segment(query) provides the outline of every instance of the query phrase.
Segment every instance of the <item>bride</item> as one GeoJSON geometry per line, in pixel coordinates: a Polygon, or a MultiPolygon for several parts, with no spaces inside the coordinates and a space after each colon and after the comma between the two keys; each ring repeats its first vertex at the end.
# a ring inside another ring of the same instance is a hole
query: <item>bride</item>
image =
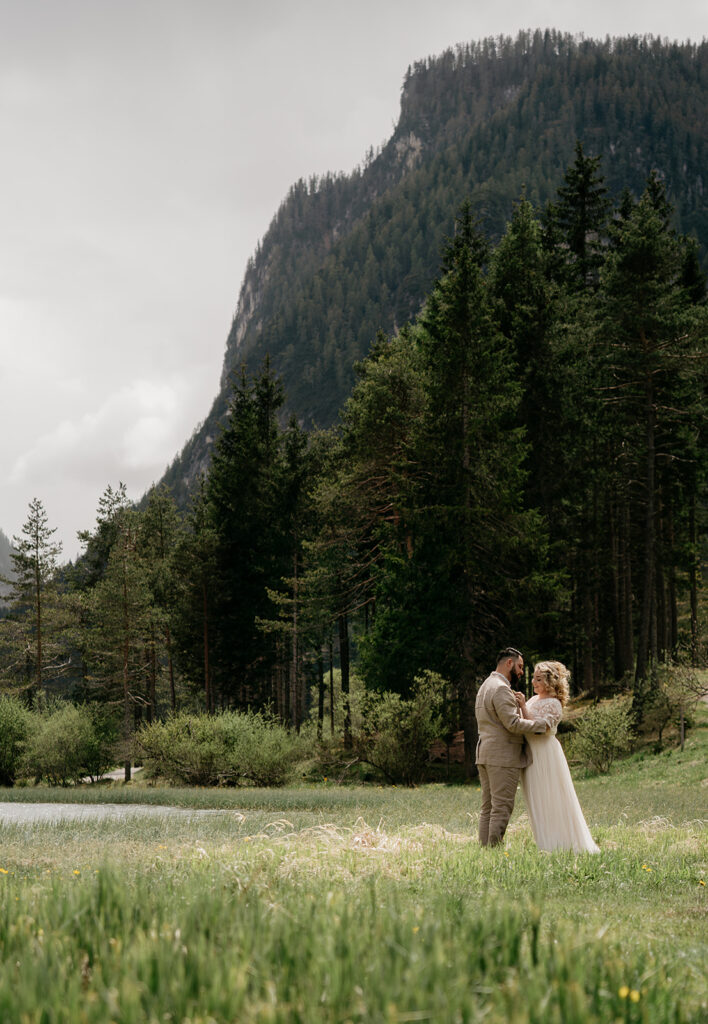
{"type": "Polygon", "coordinates": [[[525,718],[545,721],[550,727],[545,734],[528,734],[526,740],[530,745],[534,761],[522,772],[522,785],[527,809],[534,837],[539,848],[546,851],[561,849],[598,853],[599,848],[592,839],[577,798],[563,750],[556,736],[557,727],[569,695],[569,672],[562,663],[555,661],[543,661],[536,666],[532,680],[535,695],[526,703],[524,694],[516,694],[521,713],[525,718]]]}

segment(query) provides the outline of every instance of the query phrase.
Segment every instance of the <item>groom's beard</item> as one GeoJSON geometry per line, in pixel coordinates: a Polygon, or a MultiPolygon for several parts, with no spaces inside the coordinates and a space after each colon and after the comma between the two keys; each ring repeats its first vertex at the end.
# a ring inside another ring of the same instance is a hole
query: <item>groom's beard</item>
{"type": "Polygon", "coordinates": [[[521,682],[523,679],[523,672],[519,672],[516,668],[512,668],[511,672],[512,680],[512,685],[520,686],[521,682]]]}

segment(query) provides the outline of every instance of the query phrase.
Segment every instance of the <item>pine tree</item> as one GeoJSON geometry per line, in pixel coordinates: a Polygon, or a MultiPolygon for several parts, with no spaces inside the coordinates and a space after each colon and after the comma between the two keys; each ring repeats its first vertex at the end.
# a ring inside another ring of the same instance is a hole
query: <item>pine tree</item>
{"type": "Polygon", "coordinates": [[[266,361],[260,373],[252,382],[243,370],[235,380],[229,418],[218,441],[205,487],[210,519],[217,541],[218,584],[213,617],[213,679],[223,698],[241,706],[262,705],[274,696],[276,672],[283,668],[284,654],[277,643],[267,643],[258,627],[258,621],[271,618],[273,610],[267,591],[290,573],[291,565],[284,510],[281,498],[282,434],[276,417],[283,401],[282,387],[266,361]]]}
{"type": "Polygon", "coordinates": [[[585,155],[582,143],[578,139],[575,149],[575,161],[566,171],[564,183],[558,189],[558,197],[554,212],[559,233],[567,247],[566,272],[570,281],[576,286],[593,289],[597,286],[599,271],[602,261],[603,240],[610,206],[603,176],[600,171],[601,156],[591,157],[585,155]]]}
{"type": "Polygon", "coordinates": [[[516,424],[520,394],[510,346],[497,327],[483,267],[488,252],[466,205],[458,218],[455,235],[445,250],[441,276],[434,287],[421,319],[429,383],[429,402],[426,423],[427,516],[428,543],[437,547],[439,564],[444,573],[447,613],[454,637],[447,671],[458,683],[467,770],[471,773],[476,737],[473,700],[492,648],[498,646],[512,621],[514,600],[511,581],[519,570],[519,555],[529,541],[531,521],[520,506],[526,445],[516,424]]]}
{"type": "Polygon", "coordinates": [[[122,714],[122,755],[125,766],[125,779],[129,782],[131,774],[132,740],[136,720],[150,704],[149,675],[146,670],[145,652],[150,640],[153,610],[153,599],[145,566],[139,555],[139,514],[133,509],[124,509],[114,515],[115,537],[102,578],[86,596],[88,627],[84,634],[84,658],[87,665],[89,690],[94,699],[122,714]]]}
{"type": "Polygon", "coordinates": [[[659,657],[659,633],[662,627],[657,618],[664,600],[663,576],[667,553],[661,554],[662,477],[670,472],[671,448],[676,446],[681,423],[693,413],[690,392],[682,387],[691,338],[696,336],[689,297],[682,285],[683,255],[680,243],[670,226],[666,200],[654,178],[627,218],[618,222],[603,278],[603,333],[613,394],[618,445],[625,447],[627,467],[640,487],[641,526],[637,523],[640,537],[641,590],[635,678],[635,711],[641,715],[646,694],[646,681],[649,664],[659,657]]]}
{"type": "Polygon", "coordinates": [[[76,589],[87,590],[94,586],[102,577],[106,570],[111,551],[117,537],[121,513],[130,506],[125,483],[120,482],[116,489],[108,485],[99,500],[96,518],[96,526],[93,532],[87,530],[79,531],[78,538],[85,547],[84,552],[72,570],[70,582],[76,589]]]}
{"type": "Polygon", "coordinates": [[[204,477],[195,496],[184,529],[180,534],[174,555],[174,565],[176,588],[173,623],[179,662],[187,681],[197,686],[202,691],[206,713],[213,713],[216,709],[213,687],[213,638],[216,600],[219,589],[217,556],[218,538],[211,521],[204,477]]]}
{"type": "Polygon", "coordinates": [[[55,674],[69,665],[67,646],[57,635],[60,612],[57,584],[58,560],[62,545],[52,539],[56,529],[48,526],[48,517],[41,500],[35,498],[29,504],[28,517],[22,528],[22,535],[13,537],[14,547],[11,553],[12,577],[2,580],[9,588],[9,599],[13,607],[13,621],[3,623],[3,639],[7,645],[10,662],[17,669],[21,667],[31,691],[42,693],[48,674],[55,674]]]}

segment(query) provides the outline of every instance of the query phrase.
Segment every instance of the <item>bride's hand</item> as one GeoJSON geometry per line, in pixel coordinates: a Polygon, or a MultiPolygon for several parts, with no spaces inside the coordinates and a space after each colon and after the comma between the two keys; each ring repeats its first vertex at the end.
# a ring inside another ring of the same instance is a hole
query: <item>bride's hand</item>
{"type": "Polygon", "coordinates": [[[520,708],[524,708],[526,703],[526,699],[524,694],[519,691],[512,691],[517,703],[520,708]]]}

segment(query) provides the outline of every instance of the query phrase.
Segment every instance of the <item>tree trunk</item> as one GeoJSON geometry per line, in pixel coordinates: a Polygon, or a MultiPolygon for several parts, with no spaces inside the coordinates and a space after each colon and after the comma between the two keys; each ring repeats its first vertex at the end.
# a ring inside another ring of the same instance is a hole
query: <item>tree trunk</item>
{"type": "Polygon", "coordinates": [[[176,712],[176,693],[174,673],[174,667],[171,644],[171,632],[169,626],[165,626],[165,639],[168,661],[168,671],[170,687],[171,705],[172,711],[176,712]]]}
{"type": "Polygon", "coordinates": [[[678,646],[678,608],[676,578],[675,551],[675,540],[672,504],[669,504],[667,518],[667,535],[669,555],[668,576],[668,620],[667,624],[669,651],[672,657],[676,655],[678,646]]]}
{"type": "Polygon", "coordinates": [[[157,667],[156,634],[154,624],[151,623],[150,630],[149,669],[149,686],[147,716],[148,723],[152,723],[156,717],[156,689],[157,667]]]}
{"type": "MultiPolygon", "coordinates": [[[[645,399],[646,461],[645,477],[646,507],[643,560],[644,570],[640,624],[635,681],[634,710],[640,718],[643,711],[645,681],[648,667],[651,637],[652,618],[654,613],[655,517],[656,498],[655,491],[655,436],[653,388],[651,378],[648,374],[645,383],[645,399]]],[[[642,340],[646,350],[646,340],[642,334],[642,340]]]]}
{"type": "Polygon", "coordinates": [[[652,652],[657,662],[665,662],[667,644],[667,618],[666,585],[664,569],[665,547],[664,543],[665,525],[662,505],[660,497],[657,502],[655,529],[656,546],[655,567],[655,631],[656,637],[652,652]]]}
{"type": "Polygon", "coordinates": [[[633,609],[632,571],[631,548],[631,511],[629,501],[625,500],[624,511],[623,548],[623,588],[624,610],[624,660],[626,673],[632,672],[634,665],[634,632],[633,609]]]}
{"type": "Polygon", "coordinates": [[[690,497],[689,508],[689,536],[690,554],[689,577],[690,600],[691,663],[694,667],[698,665],[698,552],[696,522],[696,497],[694,489],[690,497]]]}
{"type": "Polygon", "coordinates": [[[593,602],[588,579],[583,581],[582,600],[582,661],[583,687],[586,692],[591,692],[594,687],[593,658],[594,658],[593,641],[594,624],[593,619],[593,602]]]}
{"type": "Polygon", "coordinates": [[[206,583],[202,581],[203,654],[205,701],[207,714],[212,714],[214,711],[214,704],[211,686],[210,671],[209,644],[209,622],[208,613],[207,590],[206,583]]]}
{"type": "Polygon", "coordinates": [[[335,729],[334,694],[334,670],[333,639],[331,631],[328,642],[329,664],[329,692],[330,714],[330,734],[334,737],[335,729]]]}
{"type": "Polygon", "coordinates": [[[295,552],[293,563],[293,600],[292,623],[292,636],[290,670],[290,716],[293,727],[299,732],[300,726],[300,720],[298,674],[298,580],[297,573],[298,569],[297,554],[295,552]]]}
{"type": "Polygon", "coordinates": [[[43,656],[42,647],[42,630],[43,626],[42,619],[41,584],[39,542],[36,549],[35,566],[36,613],[36,639],[37,661],[36,672],[38,693],[41,693],[43,685],[42,660],[43,656]]]}
{"type": "Polygon", "coordinates": [[[122,673],[123,689],[123,737],[125,745],[124,779],[128,783],[131,779],[131,760],[128,753],[128,748],[130,737],[130,704],[129,681],[129,656],[130,652],[129,631],[129,620],[127,586],[127,570],[124,562],[123,567],[123,624],[124,628],[123,643],[122,673]]]}
{"type": "Polygon", "coordinates": [[[324,661],[321,647],[317,659],[318,687],[318,706],[317,729],[317,739],[321,742],[323,734],[324,708],[325,691],[324,668],[324,661]]]}
{"type": "Polygon", "coordinates": [[[460,678],[459,699],[461,721],[464,737],[464,763],[466,780],[470,781],[478,774],[475,762],[478,733],[475,711],[475,703],[477,691],[477,678],[473,669],[475,632],[473,622],[469,621],[463,639],[463,667],[460,678]]]}
{"type": "MultiPolygon", "coordinates": [[[[464,527],[465,563],[467,611],[465,626],[462,638],[462,668],[460,682],[460,709],[464,739],[464,757],[465,777],[469,782],[477,775],[476,752],[478,733],[475,711],[475,703],[477,688],[475,646],[476,632],[472,614],[476,595],[474,591],[473,576],[474,558],[471,549],[472,527],[472,511],[471,473],[472,457],[469,434],[470,396],[470,383],[468,366],[462,363],[462,462],[464,505],[464,527]]],[[[470,342],[468,338],[464,351],[469,352],[470,342]]]]}
{"type": "Polygon", "coordinates": [[[610,546],[611,553],[612,601],[613,651],[614,675],[615,680],[621,680],[625,670],[623,653],[624,633],[622,590],[622,582],[620,544],[618,525],[618,514],[614,506],[610,503],[609,514],[610,546]]]}
{"type": "Polygon", "coordinates": [[[347,613],[343,613],[338,618],[341,683],[344,717],[344,749],[352,749],[351,719],[349,695],[350,691],[350,656],[348,622],[347,613]]]}

